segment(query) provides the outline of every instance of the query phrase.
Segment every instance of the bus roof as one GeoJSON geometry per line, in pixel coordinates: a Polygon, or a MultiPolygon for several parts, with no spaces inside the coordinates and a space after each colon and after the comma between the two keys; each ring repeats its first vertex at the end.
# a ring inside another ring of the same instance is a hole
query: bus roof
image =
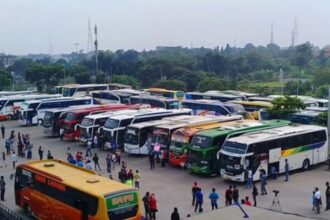
{"type": "Polygon", "coordinates": [[[136,112],[131,113],[123,115],[118,115],[110,118],[119,120],[128,119],[129,119],[133,117],[137,117],[150,116],[158,114],[173,113],[177,113],[184,112],[191,113],[191,109],[171,109],[169,110],[161,108],[152,108],[148,109],[141,109],[136,112]]]}
{"type": "Polygon", "coordinates": [[[128,105],[122,104],[107,104],[105,105],[96,105],[86,106],[82,108],[79,108],[70,110],[70,112],[75,113],[83,113],[95,111],[99,110],[108,109],[108,107],[111,111],[111,108],[117,109],[115,108],[124,107],[128,105]]]}
{"type": "Polygon", "coordinates": [[[12,95],[8,96],[0,97],[0,100],[15,100],[15,99],[19,100],[24,99],[28,99],[29,101],[29,99],[33,100],[34,99],[51,98],[58,98],[62,97],[61,95],[57,94],[51,94],[53,95],[47,94],[29,94],[21,95],[23,94],[18,94],[16,95],[12,95]]]}
{"type": "Polygon", "coordinates": [[[165,101],[178,101],[178,99],[173,98],[169,98],[161,96],[154,96],[146,94],[141,94],[141,96],[131,96],[131,98],[146,99],[156,100],[165,101]]]}
{"type": "Polygon", "coordinates": [[[324,130],[327,128],[323,127],[314,125],[289,125],[287,126],[273,128],[261,131],[247,133],[240,136],[235,137],[228,139],[228,141],[245,144],[249,145],[250,144],[257,143],[261,141],[266,141],[283,137],[290,136],[294,134],[301,134],[314,131],[324,130]]]}
{"type": "Polygon", "coordinates": [[[96,105],[90,104],[92,105],[82,105],[72,106],[61,108],[59,108],[47,109],[46,112],[50,112],[54,113],[59,112],[63,112],[67,111],[65,112],[77,111],[90,108],[96,108],[101,105],[96,105]]]}
{"type": "Polygon", "coordinates": [[[90,115],[83,117],[86,118],[95,120],[97,119],[104,118],[108,118],[114,116],[118,116],[122,114],[130,114],[138,112],[138,110],[132,110],[127,109],[123,110],[115,111],[110,111],[102,113],[90,115]]]}
{"type": "Polygon", "coordinates": [[[259,94],[247,92],[236,90],[226,90],[221,92],[229,94],[231,94],[235,95],[244,96],[248,98],[249,97],[257,96],[259,94]]]}
{"type": "Polygon", "coordinates": [[[162,88],[146,88],[148,89],[144,89],[144,91],[151,92],[169,92],[173,93],[178,92],[184,92],[180,90],[169,90],[162,88]]]}
{"type": "Polygon", "coordinates": [[[222,93],[218,91],[208,91],[203,93],[201,92],[189,92],[185,94],[196,95],[211,96],[215,96],[229,98],[239,98],[237,99],[241,98],[240,96],[229,94],[222,93]]]}
{"type": "Polygon", "coordinates": [[[67,88],[84,88],[89,87],[108,86],[108,84],[70,84],[61,86],[58,87],[67,88]]]}
{"type": "Polygon", "coordinates": [[[190,121],[195,119],[193,118],[197,116],[189,115],[181,115],[179,116],[175,116],[163,118],[158,120],[154,120],[145,122],[137,123],[129,125],[128,128],[133,128],[140,129],[146,127],[155,126],[164,124],[173,123],[179,124],[183,122],[184,121],[190,121]]]}
{"type": "Polygon", "coordinates": [[[243,106],[247,105],[252,106],[258,106],[262,107],[271,108],[272,106],[273,105],[269,102],[263,101],[230,101],[230,102],[243,105],[243,106]]]}
{"type": "Polygon", "coordinates": [[[241,121],[234,121],[227,124],[218,128],[211,129],[198,132],[194,135],[198,135],[210,137],[215,137],[221,135],[226,134],[229,132],[236,130],[247,129],[251,128],[252,129],[255,127],[261,127],[278,126],[282,126],[289,125],[291,121],[281,120],[271,120],[267,121],[249,120],[243,120],[241,121]]]}
{"type": "Polygon", "coordinates": [[[40,160],[27,163],[20,166],[35,172],[49,177],[50,178],[54,179],[63,184],[80,190],[92,195],[99,196],[104,196],[110,193],[123,190],[132,189],[132,188],[125,184],[120,183],[109,179],[99,175],[96,172],[82,168],[76,166],[63,161],[57,160],[40,160]]]}

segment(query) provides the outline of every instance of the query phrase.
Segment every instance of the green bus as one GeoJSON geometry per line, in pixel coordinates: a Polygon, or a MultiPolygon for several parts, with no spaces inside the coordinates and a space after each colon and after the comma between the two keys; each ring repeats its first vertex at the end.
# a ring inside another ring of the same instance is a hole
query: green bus
{"type": "Polygon", "coordinates": [[[187,166],[189,171],[193,173],[201,174],[206,175],[219,174],[219,158],[217,158],[217,154],[223,144],[227,138],[239,135],[250,132],[288,125],[291,123],[290,121],[282,120],[256,121],[258,120],[244,120],[242,121],[236,121],[221,127],[213,129],[206,130],[198,132],[194,135],[190,144],[188,147],[188,153],[187,166]]]}

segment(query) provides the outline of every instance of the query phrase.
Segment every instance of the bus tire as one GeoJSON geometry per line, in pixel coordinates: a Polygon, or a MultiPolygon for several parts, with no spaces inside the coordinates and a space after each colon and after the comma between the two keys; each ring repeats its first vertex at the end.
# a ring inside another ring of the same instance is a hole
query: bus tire
{"type": "Polygon", "coordinates": [[[306,159],[304,159],[302,167],[303,170],[305,171],[310,169],[310,161],[307,157],[306,159]]]}
{"type": "Polygon", "coordinates": [[[30,206],[27,204],[25,204],[24,207],[24,211],[26,215],[26,216],[31,217],[32,217],[32,212],[30,206]]]}
{"type": "Polygon", "coordinates": [[[41,125],[39,126],[43,125],[43,120],[41,119],[38,120],[38,125],[41,125]]]}

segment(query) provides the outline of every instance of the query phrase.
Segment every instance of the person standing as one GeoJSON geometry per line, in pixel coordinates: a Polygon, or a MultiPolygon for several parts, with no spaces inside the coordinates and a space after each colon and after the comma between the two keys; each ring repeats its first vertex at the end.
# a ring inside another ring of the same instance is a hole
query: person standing
{"type": "Polygon", "coordinates": [[[203,202],[203,195],[201,187],[200,189],[199,187],[195,195],[196,198],[195,209],[194,211],[196,212],[198,209],[198,212],[202,212],[203,210],[202,206],[203,202]]]}
{"type": "Polygon", "coordinates": [[[329,210],[330,208],[330,186],[328,180],[326,183],[325,197],[326,199],[326,206],[325,211],[329,210]]]}
{"type": "Polygon", "coordinates": [[[229,188],[225,191],[225,195],[226,203],[225,201],[226,206],[232,205],[232,198],[233,194],[232,187],[230,184],[229,188]]]}
{"type": "Polygon", "coordinates": [[[180,220],[180,216],[178,212],[178,208],[176,207],[175,207],[171,215],[171,220],[180,220]]]}
{"type": "Polygon", "coordinates": [[[5,197],[4,199],[5,194],[5,190],[6,184],[4,180],[4,176],[1,176],[0,179],[0,189],[1,193],[0,191],[1,196],[0,197],[1,197],[1,201],[5,201],[5,197]]]}
{"type": "Polygon", "coordinates": [[[150,210],[149,201],[150,193],[148,192],[147,191],[145,195],[142,199],[144,205],[145,211],[145,217],[146,219],[150,218],[150,210]]]}
{"type": "Polygon", "coordinates": [[[3,124],[1,126],[1,131],[2,137],[4,140],[5,136],[5,128],[3,124]]]}
{"type": "Polygon", "coordinates": [[[252,189],[253,175],[252,171],[250,168],[248,171],[248,175],[246,188],[250,189],[251,187],[252,189]]]}
{"type": "Polygon", "coordinates": [[[212,210],[217,209],[218,209],[218,202],[219,196],[216,192],[215,188],[213,188],[211,193],[209,194],[209,198],[211,202],[211,204],[212,210]]]}
{"type": "Polygon", "coordinates": [[[62,140],[63,142],[64,136],[64,128],[60,127],[59,132],[61,142],[62,140]]]}
{"type": "Polygon", "coordinates": [[[135,174],[134,175],[134,182],[135,188],[139,189],[139,185],[140,179],[139,170],[136,170],[135,174]]]}
{"type": "Polygon", "coordinates": [[[267,179],[266,174],[264,170],[259,171],[261,172],[260,176],[261,186],[261,195],[267,195],[266,186],[267,182],[266,179],[266,177],[267,179]]]}
{"type": "Polygon", "coordinates": [[[95,134],[93,140],[93,148],[97,148],[98,146],[98,138],[97,134],[95,134]]]}
{"type": "Polygon", "coordinates": [[[29,147],[28,145],[27,154],[27,160],[31,160],[32,158],[32,150],[33,146],[31,144],[29,147]]]}
{"type": "Polygon", "coordinates": [[[285,159],[285,182],[288,182],[289,178],[289,164],[287,159],[285,159]]]}
{"type": "Polygon", "coordinates": [[[197,182],[194,182],[193,186],[192,187],[192,206],[196,205],[195,204],[196,197],[196,193],[200,187],[199,187],[197,182]]]}
{"type": "Polygon", "coordinates": [[[108,156],[106,158],[107,172],[110,173],[111,173],[112,157],[112,154],[110,153],[106,155],[108,156]]]}
{"type": "Polygon", "coordinates": [[[47,153],[47,158],[48,160],[53,159],[53,157],[49,149],[47,153]]]}
{"type": "Polygon", "coordinates": [[[97,170],[97,166],[100,172],[101,170],[99,163],[99,159],[97,155],[97,153],[95,153],[93,157],[94,166],[95,168],[95,172],[97,170]]]}
{"type": "Polygon", "coordinates": [[[157,201],[154,193],[152,193],[149,199],[150,215],[151,219],[150,217],[151,220],[156,220],[156,212],[158,212],[157,205],[157,201]]]}
{"type": "Polygon", "coordinates": [[[258,190],[256,186],[255,185],[254,183],[253,185],[252,192],[253,202],[254,200],[254,205],[252,206],[256,207],[257,205],[257,201],[256,197],[258,196],[258,190]]]}
{"type": "Polygon", "coordinates": [[[153,152],[154,151],[150,151],[148,155],[150,165],[150,169],[155,169],[155,156],[153,152]]]}
{"type": "Polygon", "coordinates": [[[320,208],[322,204],[321,199],[321,193],[318,188],[317,186],[315,189],[315,202],[316,210],[316,214],[320,214],[320,208]]]}
{"type": "Polygon", "coordinates": [[[43,155],[44,151],[42,147],[43,146],[39,146],[38,152],[39,156],[39,160],[43,160],[43,155]]]}
{"type": "Polygon", "coordinates": [[[236,204],[237,204],[239,200],[239,191],[236,187],[236,185],[234,185],[233,188],[233,193],[232,197],[235,205],[236,204]]]}
{"type": "Polygon", "coordinates": [[[93,155],[91,150],[92,146],[92,144],[89,140],[89,142],[87,142],[86,154],[85,155],[86,157],[91,156],[93,155]]]}
{"type": "Polygon", "coordinates": [[[17,159],[17,154],[16,156],[15,151],[13,151],[11,155],[11,159],[13,164],[13,169],[17,168],[16,167],[17,159]]]}

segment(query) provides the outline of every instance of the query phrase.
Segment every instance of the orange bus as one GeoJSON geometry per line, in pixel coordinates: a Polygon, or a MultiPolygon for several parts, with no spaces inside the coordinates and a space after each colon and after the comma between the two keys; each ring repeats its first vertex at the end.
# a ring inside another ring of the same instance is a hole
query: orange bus
{"type": "Polygon", "coordinates": [[[15,201],[17,205],[24,209],[25,213],[29,216],[42,220],[119,220],[123,219],[134,220],[141,220],[142,217],[140,196],[137,190],[125,184],[100,176],[95,172],[84,168],[78,167],[63,161],[57,160],[42,160],[27,163],[17,166],[15,180],[15,201]]]}
{"type": "Polygon", "coordinates": [[[235,121],[243,119],[241,118],[243,117],[238,117],[231,120],[215,122],[208,123],[183,127],[174,131],[171,137],[171,141],[169,149],[169,163],[175,166],[182,166],[180,167],[186,166],[188,154],[188,147],[191,141],[194,134],[200,131],[216,128],[220,127],[224,125],[230,121],[235,121]]]}

